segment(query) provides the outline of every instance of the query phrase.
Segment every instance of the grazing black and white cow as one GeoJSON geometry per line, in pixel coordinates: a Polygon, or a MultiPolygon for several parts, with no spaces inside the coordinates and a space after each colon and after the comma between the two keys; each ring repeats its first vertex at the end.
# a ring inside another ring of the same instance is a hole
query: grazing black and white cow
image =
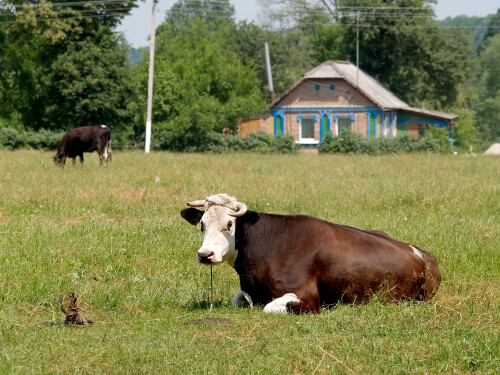
{"type": "Polygon", "coordinates": [[[233,299],[232,304],[238,306],[264,305],[264,312],[310,312],[319,313],[322,305],[331,305],[339,303],[364,303],[377,293],[391,301],[406,300],[427,301],[435,295],[440,284],[441,276],[436,259],[433,255],[414,246],[393,239],[384,232],[362,230],[332,223],[313,217],[301,215],[279,215],[250,211],[245,204],[225,194],[209,196],[204,200],[189,202],[187,208],[181,211],[181,216],[193,225],[200,223],[203,234],[203,243],[197,254],[198,261],[205,264],[215,264],[226,262],[232,266],[239,275],[241,289],[233,299]],[[204,212],[192,207],[203,207],[204,212]]]}
{"type": "Polygon", "coordinates": [[[111,129],[104,125],[98,125],[96,126],[85,126],[69,130],[63,137],[60,145],[56,154],[53,158],[55,163],[61,166],[65,166],[66,158],[69,157],[73,159],[73,166],[75,163],[76,157],[79,156],[82,167],[84,162],[83,153],[97,151],[99,155],[100,164],[101,166],[104,160],[106,167],[111,158],[111,129]]]}

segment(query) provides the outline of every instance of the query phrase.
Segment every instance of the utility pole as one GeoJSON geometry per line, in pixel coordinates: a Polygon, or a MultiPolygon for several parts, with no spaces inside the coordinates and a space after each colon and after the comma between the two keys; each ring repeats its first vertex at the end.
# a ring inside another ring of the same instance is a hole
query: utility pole
{"type": "Polygon", "coordinates": [[[358,93],[359,91],[359,21],[360,13],[358,9],[357,16],[356,36],[356,87],[358,93]]]}
{"type": "Polygon", "coordinates": [[[273,82],[272,77],[270,60],[268,44],[269,43],[265,42],[264,47],[265,55],[266,69],[268,81],[269,97],[270,103],[271,105],[274,101],[274,95],[273,82]]]}
{"type": "Polygon", "coordinates": [[[150,54],[149,69],[148,92],[147,115],[146,127],[145,148],[145,153],[150,153],[151,133],[152,109],[153,93],[154,62],[155,47],[156,17],[156,10],[157,0],[153,0],[152,19],[150,42],[150,54]]]}

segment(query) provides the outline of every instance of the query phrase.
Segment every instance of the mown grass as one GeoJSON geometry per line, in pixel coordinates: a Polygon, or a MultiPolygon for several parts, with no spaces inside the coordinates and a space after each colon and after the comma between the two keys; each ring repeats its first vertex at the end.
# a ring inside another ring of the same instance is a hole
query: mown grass
{"type": "Polygon", "coordinates": [[[124,152],[116,152],[109,168],[99,168],[96,154],[86,156],[86,167],[55,168],[48,153],[36,151],[0,151],[0,373],[148,373],[281,374],[285,373],[346,374],[500,373],[500,322],[500,162],[498,158],[450,156],[429,154],[375,157],[311,155],[282,156],[245,154],[214,155],[124,152]],[[287,316],[265,314],[259,309],[235,309],[229,304],[240,287],[236,273],[227,265],[214,268],[214,310],[209,313],[210,269],[195,262],[195,251],[201,243],[201,233],[178,215],[187,201],[226,191],[245,202],[250,209],[278,213],[302,213],[361,228],[384,230],[397,238],[414,244],[437,255],[444,279],[436,297],[429,303],[385,304],[376,299],[363,306],[336,306],[320,315],[287,316]],[[64,320],[57,303],[59,293],[77,291],[84,301],[83,311],[97,322],[91,327],[38,326],[39,321],[64,320]],[[208,317],[232,319],[232,324],[219,325],[183,323],[208,317]]]}

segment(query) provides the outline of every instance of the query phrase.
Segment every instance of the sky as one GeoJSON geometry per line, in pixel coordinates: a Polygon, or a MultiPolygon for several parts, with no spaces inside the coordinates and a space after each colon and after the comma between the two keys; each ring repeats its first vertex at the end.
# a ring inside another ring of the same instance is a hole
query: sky
{"type": "MultiPolygon", "coordinates": [[[[117,31],[123,32],[128,42],[135,48],[149,46],[148,40],[151,30],[152,0],[146,0],[141,2],[139,7],[134,9],[131,14],[125,18],[117,29],[117,31]]],[[[448,17],[454,17],[458,15],[477,16],[483,16],[496,13],[498,8],[500,8],[500,0],[438,0],[438,4],[434,6],[437,19],[444,19],[448,17]]],[[[252,21],[256,21],[260,10],[257,0],[230,0],[235,8],[236,20],[241,21],[245,20],[252,21]]],[[[156,22],[157,25],[164,21],[167,9],[170,9],[177,0],[158,0],[156,22]]]]}

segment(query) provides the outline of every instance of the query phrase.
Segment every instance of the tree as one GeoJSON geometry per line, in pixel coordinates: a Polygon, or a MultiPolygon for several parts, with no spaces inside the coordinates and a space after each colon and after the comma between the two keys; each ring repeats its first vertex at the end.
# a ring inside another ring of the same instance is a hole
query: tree
{"type": "Polygon", "coordinates": [[[475,86],[478,93],[479,99],[476,104],[477,112],[478,125],[480,129],[480,136],[484,139],[490,141],[500,141],[500,66],[498,63],[500,60],[500,33],[488,39],[482,52],[479,58],[481,72],[475,83],[475,86]]]}
{"type": "Polygon", "coordinates": [[[221,23],[228,22],[234,23],[234,15],[235,13],[234,6],[230,4],[229,0],[178,0],[167,12],[165,20],[166,23],[174,27],[176,31],[189,24],[190,21],[194,19],[199,19],[204,21],[206,27],[213,29],[218,27],[221,23]]]}
{"type": "MultiPolygon", "coordinates": [[[[155,82],[153,100],[153,132],[166,131],[173,137],[181,138],[185,140],[190,139],[194,142],[203,142],[206,135],[212,132],[236,131],[239,119],[265,110],[265,101],[260,92],[256,74],[251,68],[241,63],[236,54],[225,49],[225,42],[221,37],[221,33],[207,30],[202,20],[194,19],[185,27],[178,30],[170,25],[164,24],[159,28],[157,38],[157,52],[155,58],[155,82]]],[[[144,93],[147,83],[147,61],[137,66],[137,71],[144,93]]]]}
{"type": "Polygon", "coordinates": [[[58,55],[47,70],[41,81],[44,87],[43,103],[45,123],[46,128],[64,129],[92,124],[105,124],[111,126],[115,130],[124,130],[126,124],[130,124],[132,120],[132,115],[129,110],[129,106],[136,93],[135,82],[132,78],[131,71],[127,55],[128,47],[114,35],[107,33],[105,27],[101,27],[101,33],[100,38],[86,38],[80,41],[72,43],[64,53],[58,55]]]}
{"type": "Polygon", "coordinates": [[[342,27],[339,43],[342,54],[356,56],[356,28],[359,18],[359,57],[360,67],[389,87],[394,93],[411,104],[418,105],[424,100],[430,102],[435,109],[453,103],[456,99],[459,85],[467,79],[470,73],[470,54],[472,49],[469,34],[461,29],[441,30],[433,19],[434,14],[430,5],[436,1],[416,0],[395,0],[388,2],[384,0],[338,0],[337,19],[342,27]]]}
{"type": "MultiPolygon", "coordinates": [[[[126,57],[126,51],[121,41],[113,35],[112,29],[136,4],[138,0],[131,0],[127,2],[86,2],[61,0],[40,3],[27,0],[19,0],[14,3],[5,1],[0,13],[5,23],[0,24],[0,36],[2,40],[3,50],[0,59],[1,94],[6,100],[0,104],[0,114],[5,118],[20,118],[21,123],[30,128],[59,128],[79,125],[82,121],[81,111],[74,108],[83,107],[89,104],[88,96],[97,91],[106,80],[116,78],[111,70],[101,70],[100,81],[88,79],[94,71],[88,66],[98,61],[81,58],[82,50],[78,46],[84,44],[91,49],[101,44],[99,54],[106,54],[111,50],[126,57]],[[82,85],[86,88],[77,96],[72,96],[70,101],[65,95],[64,86],[74,90],[82,85]],[[69,68],[69,61],[73,63],[72,70],[78,72],[68,77],[63,74],[65,68],[69,68]],[[62,106],[67,110],[65,116],[61,114],[61,109],[57,106],[62,106]],[[79,82],[78,79],[86,79],[86,83],[79,82]],[[73,53],[80,56],[70,57],[73,53]],[[61,72],[53,71],[62,68],[61,72]]],[[[116,86],[116,95],[128,102],[132,98],[126,98],[128,87],[116,86]]],[[[98,118],[92,118],[99,123],[104,123],[110,116],[105,112],[99,112],[98,118]]],[[[122,124],[123,117],[114,117],[113,123],[122,124]]],[[[95,71],[99,71],[100,61],[95,65],[95,71]]]]}

